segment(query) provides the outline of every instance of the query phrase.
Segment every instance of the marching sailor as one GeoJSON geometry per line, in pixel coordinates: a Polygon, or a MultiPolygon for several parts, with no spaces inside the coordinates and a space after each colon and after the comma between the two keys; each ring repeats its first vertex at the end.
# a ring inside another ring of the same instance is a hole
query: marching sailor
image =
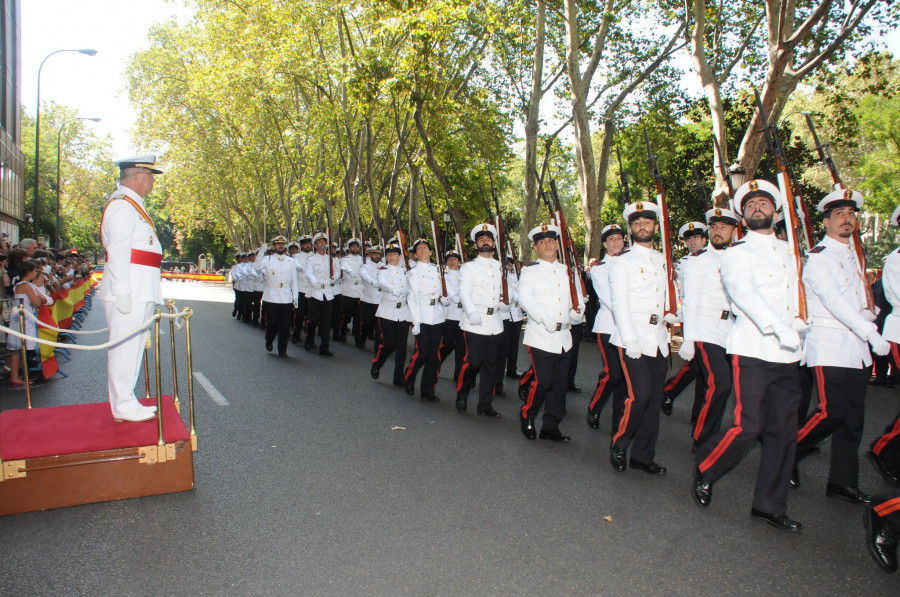
{"type": "Polygon", "coordinates": [[[438,401],[435,391],[440,365],[440,346],[445,318],[444,305],[450,302],[443,294],[440,271],[436,265],[430,262],[431,247],[427,240],[420,238],[413,243],[413,251],[418,264],[407,273],[407,281],[409,288],[408,300],[413,332],[415,339],[415,350],[410,360],[405,377],[405,392],[412,397],[415,390],[415,382],[418,371],[424,367],[421,383],[421,400],[434,402],[438,401]]]}
{"type": "Polygon", "coordinates": [[[339,340],[343,342],[346,338],[348,329],[352,322],[351,334],[357,346],[359,345],[361,324],[360,307],[360,301],[362,290],[362,282],[359,275],[359,271],[363,264],[363,257],[361,253],[362,242],[357,238],[351,238],[348,242],[348,254],[341,259],[341,269],[343,277],[342,292],[342,317],[340,327],[339,340]]]}
{"type": "Polygon", "coordinates": [[[275,252],[271,255],[265,255],[268,247],[265,243],[259,249],[253,268],[258,272],[264,272],[265,286],[262,299],[266,304],[266,322],[265,345],[267,351],[272,352],[274,342],[277,336],[279,357],[287,357],[286,353],[290,332],[292,307],[296,307],[298,282],[297,283],[299,265],[286,252],[287,239],[280,235],[271,240],[275,252]]]}
{"type": "Polygon", "coordinates": [[[362,287],[360,301],[360,312],[361,318],[360,335],[356,339],[356,348],[364,348],[369,335],[374,335],[376,349],[380,343],[380,332],[378,327],[376,314],[382,298],[378,281],[379,267],[381,267],[382,249],[380,245],[375,245],[367,249],[368,260],[359,269],[359,276],[362,282],[362,287]]]}
{"type": "MultiPolygon", "coordinates": [[[[306,276],[302,274],[298,276],[298,305],[294,315],[293,330],[291,339],[292,343],[297,344],[301,340],[302,332],[305,328],[309,307],[308,298],[311,288],[310,284],[306,276]]],[[[302,235],[299,239],[299,251],[292,256],[298,266],[298,271],[303,272],[305,269],[307,259],[313,254],[312,243],[312,237],[309,235],[302,235]]]]}
{"type": "Polygon", "coordinates": [[[407,298],[409,293],[406,271],[400,262],[402,249],[398,243],[389,243],[385,250],[386,265],[379,269],[377,278],[382,298],[376,314],[380,331],[381,339],[376,348],[375,356],[372,361],[371,376],[375,379],[379,378],[381,368],[391,354],[396,354],[393,373],[393,386],[404,386],[404,369],[408,335],[410,328],[410,311],[407,298]]]}
{"type": "Polygon", "coordinates": [[[328,251],[329,247],[329,239],[326,233],[320,232],[313,236],[313,244],[316,252],[306,259],[305,275],[311,287],[308,296],[309,305],[306,344],[305,349],[310,351],[315,349],[316,328],[319,328],[320,345],[318,346],[319,354],[325,356],[334,356],[329,347],[332,318],[332,311],[335,297],[334,290],[336,277],[340,270],[340,263],[336,264],[328,251]]]}
{"type": "Polygon", "coordinates": [[[462,317],[462,306],[459,296],[459,271],[461,264],[461,256],[456,250],[448,250],[445,255],[445,261],[446,267],[444,276],[449,300],[449,304],[446,306],[443,336],[441,344],[440,359],[442,364],[451,353],[455,353],[453,381],[458,381],[459,373],[463,364],[464,356],[462,348],[462,332],[460,328],[460,321],[462,317]]]}

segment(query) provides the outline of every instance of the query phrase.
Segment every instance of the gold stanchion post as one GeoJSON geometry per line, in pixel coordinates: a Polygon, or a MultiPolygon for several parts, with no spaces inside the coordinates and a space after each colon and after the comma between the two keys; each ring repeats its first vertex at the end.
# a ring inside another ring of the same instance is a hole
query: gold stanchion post
{"type": "Polygon", "coordinates": [[[192,374],[192,359],[191,344],[190,321],[193,314],[192,309],[186,307],[184,311],[186,342],[187,366],[188,399],[189,401],[189,422],[192,451],[197,451],[197,436],[195,428],[194,407],[194,400],[192,374]]]}
{"type": "MultiPolygon", "coordinates": [[[[26,346],[26,341],[23,337],[21,340],[21,354],[24,386],[26,394],[27,409],[32,409],[29,373],[27,349],[26,346]]],[[[19,330],[22,335],[25,335],[25,327],[24,314],[25,310],[24,305],[20,304],[18,307],[19,317],[19,330]]]]}
{"type": "MultiPolygon", "coordinates": [[[[176,354],[175,323],[175,318],[169,319],[170,337],[172,364],[173,396],[174,403],[176,410],[180,413],[180,403],[178,389],[176,354]]],[[[167,298],[166,303],[169,315],[175,315],[175,301],[167,298]]]]}
{"type": "Polygon", "coordinates": [[[156,388],[157,413],[158,427],[158,447],[165,447],[163,429],[163,411],[161,380],[160,355],[160,318],[161,311],[157,308],[154,313],[155,317],[154,328],[154,342],[155,366],[156,388]]]}
{"type": "Polygon", "coordinates": [[[149,360],[150,356],[149,349],[152,342],[150,334],[148,332],[147,340],[145,345],[143,366],[145,381],[145,398],[148,399],[151,397],[150,390],[150,383],[149,360]]]}

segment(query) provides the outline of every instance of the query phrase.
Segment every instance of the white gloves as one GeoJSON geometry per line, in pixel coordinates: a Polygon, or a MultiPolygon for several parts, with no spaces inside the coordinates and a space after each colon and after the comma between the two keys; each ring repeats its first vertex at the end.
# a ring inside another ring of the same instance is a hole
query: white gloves
{"type": "Polygon", "coordinates": [[[890,351],[890,345],[875,329],[865,336],[871,346],[874,353],[879,356],[886,356],[890,351]]]}
{"type": "Polygon", "coordinates": [[[123,314],[129,314],[132,309],[132,298],[130,294],[126,294],[122,295],[116,295],[116,306],[118,311],[123,314]]]}
{"type": "Polygon", "coordinates": [[[628,358],[635,359],[642,357],[642,352],[641,347],[639,342],[634,340],[626,342],[625,353],[628,358]]]}
{"type": "Polygon", "coordinates": [[[451,298],[442,296],[439,300],[442,305],[445,306],[449,306],[450,304],[450,299],[451,298]]]}
{"type": "Polygon", "coordinates": [[[571,309],[569,315],[570,320],[573,321],[579,321],[583,319],[583,314],[578,311],[574,309],[571,309]]]}
{"type": "Polygon", "coordinates": [[[807,332],[810,328],[809,324],[805,322],[799,318],[794,318],[791,323],[791,329],[799,333],[807,332]]]}
{"type": "Polygon", "coordinates": [[[860,313],[863,318],[870,322],[874,322],[877,316],[877,314],[867,309],[863,309],[860,313]]]}
{"type": "Polygon", "coordinates": [[[695,354],[695,341],[684,341],[679,349],[678,353],[681,358],[686,361],[690,361],[694,358],[695,354]]]}
{"type": "Polygon", "coordinates": [[[669,314],[665,314],[663,318],[665,322],[671,325],[676,323],[680,321],[680,317],[676,314],[672,313],[667,313],[669,314]]]}
{"type": "Polygon", "coordinates": [[[788,350],[797,350],[800,346],[800,337],[798,332],[785,324],[779,322],[775,327],[773,332],[782,347],[788,350]]]}
{"type": "Polygon", "coordinates": [[[294,300],[293,303],[293,308],[296,309],[298,308],[298,305],[297,300],[294,300]]]}
{"type": "Polygon", "coordinates": [[[259,247],[258,252],[266,253],[265,252],[267,251],[268,247],[267,243],[264,243],[259,247]]]}
{"type": "Polygon", "coordinates": [[[543,325],[548,332],[553,333],[557,331],[557,323],[553,322],[543,322],[543,325]]]}
{"type": "Polygon", "coordinates": [[[479,313],[474,311],[467,314],[467,318],[470,324],[478,326],[482,325],[483,321],[479,313]]]}
{"type": "Polygon", "coordinates": [[[419,335],[420,331],[420,324],[416,323],[415,322],[412,326],[412,331],[413,335],[419,335]]]}

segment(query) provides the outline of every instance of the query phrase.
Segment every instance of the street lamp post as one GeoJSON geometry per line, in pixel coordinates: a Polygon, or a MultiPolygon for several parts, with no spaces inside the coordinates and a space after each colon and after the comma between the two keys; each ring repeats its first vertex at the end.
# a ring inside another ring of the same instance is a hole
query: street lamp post
{"type": "Polygon", "coordinates": [[[56,212],[56,225],[57,249],[62,249],[62,242],[60,226],[60,205],[61,183],[60,169],[61,157],[61,134],[65,126],[69,123],[78,120],[89,120],[93,122],[99,122],[101,118],[83,117],[74,117],[63,122],[58,131],[57,171],[56,179],[57,183],[56,212]]]}
{"type": "Polygon", "coordinates": [[[38,74],[36,105],[36,133],[34,173],[34,229],[37,236],[40,232],[39,197],[39,170],[40,158],[39,154],[40,146],[40,81],[41,71],[46,60],[53,55],[62,52],[76,52],[90,56],[97,55],[97,50],[93,49],[64,49],[52,52],[43,59],[39,67],[38,74]]]}

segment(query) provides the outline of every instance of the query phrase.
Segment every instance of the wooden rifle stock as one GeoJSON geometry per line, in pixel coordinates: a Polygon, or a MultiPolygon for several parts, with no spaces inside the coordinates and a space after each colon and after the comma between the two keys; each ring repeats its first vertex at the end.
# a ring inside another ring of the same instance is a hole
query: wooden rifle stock
{"type": "Polygon", "coordinates": [[[654,180],[657,193],[656,197],[660,213],[661,242],[663,255],[665,259],[667,282],[667,296],[665,314],[677,314],[677,294],[675,286],[675,274],[671,226],[665,194],[658,167],[657,157],[652,152],[646,127],[643,131],[648,157],[647,161],[651,176],[654,180]]]}
{"type": "Polygon", "coordinates": [[[443,297],[447,297],[447,288],[444,274],[442,253],[441,252],[440,238],[433,205],[428,195],[424,180],[421,180],[423,193],[430,216],[430,224],[433,238],[437,264],[441,281],[442,291],[443,297]]]}
{"type": "Polygon", "coordinates": [[[577,312],[581,312],[579,296],[575,278],[577,269],[578,275],[583,297],[587,295],[583,278],[580,274],[580,266],[574,251],[574,243],[568,228],[558,195],[555,181],[551,176],[550,181],[551,194],[557,225],[560,229],[560,243],[569,281],[571,307],[577,312]]]}

